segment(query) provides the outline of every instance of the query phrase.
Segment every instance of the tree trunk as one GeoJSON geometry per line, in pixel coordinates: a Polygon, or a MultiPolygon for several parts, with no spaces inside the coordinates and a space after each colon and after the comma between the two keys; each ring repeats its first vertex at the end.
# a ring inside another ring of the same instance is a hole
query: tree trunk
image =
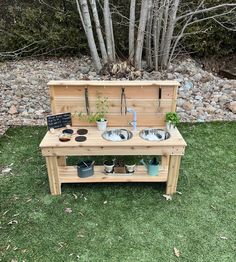
{"type": "Polygon", "coordinates": [[[142,0],[141,9],[141,11],[139,23],[138,33],[136,46],[135,61],[135,66],[137,69],[141,69],[142,65],[141,63],[142,61],[142,55],[143,49],[144,35],[146,26],[148,10],[148,0],[142,0]]]}
{"type": "Polygon", "coordinates": [[[151,0],[149,0],[148,13],[147,23],[146,38],[146,59],[148,68],[153,68],[153,64],[152,47],[152,38],[153,40],[152,33],[153,15],[153,1],[151,0]]]}
{"type": "Polygon", "coordinates": [[[131,0],[130,7],[130,13],[129,30],[129,58],[131,62],[133,62],[134,54],[134,42],[135,26],[135,14],[136,0],[131,0]]]}
{"type": "Polygon", "coordinates": [[[109,62],[113,62],[114,60],[113,48],[112,39],[111,25],[110,18],[109,1],[110,0],[104,0],[104,11],[103,9],[104,15],[104,19],[105,31],[106,39],[107,51],[109,62]]]}
{"type": "Polygon", "coordinates": [[[174,1],[171,7],[169,14],[169,21],[167,30],[165,40],[165,51],[163,56],[162,65],[163,68],[167,68],[168,64],[168,61],[170,53],[171,45],[173,36],[174,28],[175,30],[176,20],[176,16],[178,9],[179,4],[179,0],[174,0],[174,1]]]}
{"type": "Polygon", "coordinates": [[[162,64],[163,57],[165,52],[165,46],[166,32],[168,23],[169,11],[169,6],[170,2],[169,1],[171,0],[164,0],[164,16],[163,21],[161,21],[160,27],[162,27],[161,38],[160,56],[160,64],[162,64]],[[164,25],[161,26],[161,24],[162,24],[164,25]]]}
{"type": "Polygon", "coordinates": [[[104,40],[101,29],[100,21],[99,18],[96,4],[96,0],[89,0],[91,7],[95,24],[96,28],[97,35],[100,48],[103,61],[104,64],[108,62],[108,57],[104,40]]]}
{"type": "Polygon", "coordinates": [[[85,31],[87,37],[88,43],[92,58],[93,61],[97,72],[99,72],[102,68],[102,67],[98,53],[94,38],[90,16],[88,6],[87,0],[80,0],[81,10],[82,16],[84,21],[85,31]]]}
{"type": "Polygon", "coordinates": [[[154,47],[154,66],[156,71],[158,71],[159,67],[160,46],[160,42],[161,28],[163,18],[164,8],[164,4],[165,0],[161,0],[156,2],[154,17],[153,29],[154,47]]]}
{"type": "Polygon", "coordinates": [[[113,28],[113,24],[111,14],[110,9],[109,7],[109,12],[110,28],[111,33],[112,49],[112,54],[113,60],[111,61],[115,62],[116,58],[115,46],[114,33],[113,28]]]}
{"type": "Polygon", "coordinates": [[[79,0],[76,0],[77,10],[79,14],[83,28],[85,32],[85,33],[87,37],[86,27],[84,22],[84,18],[80,7],[79,0]]]}

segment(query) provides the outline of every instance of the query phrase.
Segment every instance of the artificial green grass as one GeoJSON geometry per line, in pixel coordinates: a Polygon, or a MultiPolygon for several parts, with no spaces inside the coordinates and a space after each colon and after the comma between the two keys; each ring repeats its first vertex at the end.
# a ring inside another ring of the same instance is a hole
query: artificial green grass
{"type": "Polygon", "coordinates": [[[6,167],[12,163],[12,174],[6,175],[0,175],[0,261],[71,261],[118,262],[155,261],[166,262],[173,261],[236,262],[236,229],[235,225],[236,197],[235,193],[236,177],[236,123],[222,122],[224,123],[190,124],[181,124],[180,129],[188,144],[186,153],[182,160],[178,190],[182,195],[176,194],[172,201],[166,201],[163,197],[165,190],[164,184],[149,184],[141,183],[119,184],[101,184],[63,185],[61,196],[50,196],[44,159],[41,156],[38,146],[46,131],[45,127],[22,127],[9,129],[6,135],[0,138],[0,167],[6,167]],[[180,257],[175,257],[173,250],[174,246],[181,252],[180,257]]]}

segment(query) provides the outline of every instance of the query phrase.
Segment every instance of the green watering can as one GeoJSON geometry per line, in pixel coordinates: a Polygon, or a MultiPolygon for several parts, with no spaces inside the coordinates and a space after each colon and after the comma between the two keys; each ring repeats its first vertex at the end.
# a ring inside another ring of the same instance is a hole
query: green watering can
{"type": "Polygon", "coordinates": [[[143,159],[140,162],[145,166],[147,170],[149,175],[152,176],[157,176],[158,174],[159,167],[159,163],[156,158],[155,156],[153,159],[148,162],[148,163],[147,165],[143,159]]]}

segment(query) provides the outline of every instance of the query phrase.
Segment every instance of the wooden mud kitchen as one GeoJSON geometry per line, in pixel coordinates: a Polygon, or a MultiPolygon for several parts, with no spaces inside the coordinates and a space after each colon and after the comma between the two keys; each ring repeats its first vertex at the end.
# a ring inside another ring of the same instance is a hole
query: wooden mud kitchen
{"type": "Polygon", "coordinates": [[[176,108],[177,94],[179,83],[175,81],[50,81],[48,84],[50,91],[52,113],[56,115],[63,113],[71,113],[71,123],[70,127],[66,126],[52,129],[47,132],[40,145],[41,151],[46,160],[50,189],[52,195],[61,195],[61,185],[64,183],[87,183],[110,182],[166,182],[166,194],[171,195],[176,192],[180,166],[181,156],[184,155],[186,143],[176,127],[167,131],[166,127],[165,118],[167,112],[175,112],[176,108]],[[94,172],[92,176],[82,178],[78,175],[77,166],[67,166],[66,157],[74,156],[122,156],[159,156],[161,161],[157,175],[150,175],[145,166],[141,164],[137,165],[133,173],[106,173],[103,165],[94,165],[94,172]],[[109,107],[106,117],[108,125],[106,131],[99,131],[94,122],[86,121],[81,115],[87,116],[96,110],[98,96],[105,97],[109,107]],[[65,128],[70,128],[72,132],[70,141],[62,142],[59,138],[65,128]],[[85,140],[78,140],[77,129],[87,132],[85,140]],[[117,140],[113,138],[113,132],[121,138],[117,140]]]}

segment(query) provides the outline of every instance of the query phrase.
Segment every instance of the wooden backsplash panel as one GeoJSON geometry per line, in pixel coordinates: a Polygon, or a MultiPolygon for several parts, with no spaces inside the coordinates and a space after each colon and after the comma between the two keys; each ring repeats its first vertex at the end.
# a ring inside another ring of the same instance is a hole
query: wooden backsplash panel
{"type": "MultiPolygon", "coordinates": [[[[47,84],[50,86],[52,113],[72,112],[72,114],[76,112],[86,112],[84,95],[86,87],[88,91],[90,109],[91,113],[96,111],[96,104],[97,96],[107,97],[110,105],[107,117],[109,126],[127,126],[128,122],[132,120],[132,114],[121,115],[121,89],[125,88],[127,107],[130,107],[136,110],[137,114],[137,120],[138,126],[163,126],[166,112],[175,111],[176,105],[178,82],[172,81],[52,81],[47,84]],[[161,88],[161,100],[158,99],[159,92],[159,88],[161,88]]],[[[95,125],[83,122],[76,117],[73,117],[73,125],[82,125],[84,126],[95,125]]]]}
{"type": "MultiPolygon", "coordinates": [[[[164,113],[169,112],[172,105],[173,100],[169,99],[161,99],[160,101],[160,105],[159,107],[159,102],[155,99],[138,99],[134,98],[136,99],[126,99],[127,107],[129,107],[135,109],[137,113],[153,113],[154,111],[157,113],[164,113]]],[[[86,109],[85,100],[80,98],[76,98],[72,97],[73,98],[57,98],[54,100],[55,106],[55,112],[59,113],[66,112],[86,112],[86,109]]],[[[121,101],[122,100],[113,98],[108,100],[109,106],[109,113],[113,113],[119,114],[121,111],[121,101]]],[[[94,98],[90,98],[89,101],[90,108],[90,112],[96,112],[96,101],[98,101],[94,98]]]]}
{"type": "MultiPolygon", "coordinates": [[[[141,99],[150,98],[154,98],[158,97],[158,88],[161,86],[152,86],[148,87],[136,86],[126,87],[122,85],[117,85],[119,86],[100,87],[92,86],[87,87],[89,94],[90,97],[94,97],[96,98],[98,94],[105,94],[106,97],[111,98],[116,98],[120,97],[121,93],[121,88],[125,87],[126,98],[129,99],[137,98],[141,99]]],[[[53,86],[53,93],[55,98],[58,97],[75,97],[77,98],[84,97],[84,90],[86,86],[83,87],[79,86],[53,86]]],[[[174,86],[164,86],[166,87],[161,87],[162,89],[162,98],[166,99],[170,99],[174,97],[174,86]]]]}

